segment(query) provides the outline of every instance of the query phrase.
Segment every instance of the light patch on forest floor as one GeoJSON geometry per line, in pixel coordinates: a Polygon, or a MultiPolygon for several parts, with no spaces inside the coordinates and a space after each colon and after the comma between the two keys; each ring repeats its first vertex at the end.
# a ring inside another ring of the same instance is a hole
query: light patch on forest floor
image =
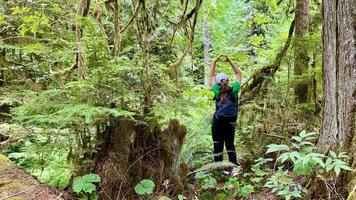
{"type": "Polygon", "coordinates": [[[39,200],[55,200],[61,199],[62,194],[60,192],[53,189],[45,184],[41,184],[33,177],[24,171],[13,164],[11,162],[6,156],[0,154],[0,200],[30,200],[34,199],[39,200]]]}

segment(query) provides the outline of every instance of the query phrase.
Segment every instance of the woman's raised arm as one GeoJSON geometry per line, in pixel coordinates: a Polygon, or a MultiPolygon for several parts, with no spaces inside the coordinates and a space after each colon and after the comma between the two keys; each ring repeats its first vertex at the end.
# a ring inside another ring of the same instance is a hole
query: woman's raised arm
{"type": "Polygon", "coordinates": [[[241,71],[239,67],[227,56],[225,54],[226,60],[230,65],[235,73],[235,80],[239,82],[241,85],[241,71]]]}

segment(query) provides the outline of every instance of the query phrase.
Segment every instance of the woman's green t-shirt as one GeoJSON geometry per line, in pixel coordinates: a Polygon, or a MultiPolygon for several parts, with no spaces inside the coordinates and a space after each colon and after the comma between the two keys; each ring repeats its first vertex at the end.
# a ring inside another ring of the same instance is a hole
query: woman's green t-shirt
{"type": "MultiPolygon", "coordinates": [[[[236,82],[233,82],[231,86],[233,91],[233,94],[236,100],[236,103],[238,99],[238,95],[240,88],[240,83],[238,81],[234,81],[236,82]]],[[[213,84],[211,91],[212,90],[214,94],[214,99],[216,98],[220,95],[220,91],[219,86],[217,83],[213,84]]]]}

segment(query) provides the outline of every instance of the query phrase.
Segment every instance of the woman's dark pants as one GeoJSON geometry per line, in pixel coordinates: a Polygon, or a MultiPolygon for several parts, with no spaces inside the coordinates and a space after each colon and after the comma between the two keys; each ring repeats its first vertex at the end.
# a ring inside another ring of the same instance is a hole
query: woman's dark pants
{"type": "Polygon", "coordinates": [[[212,122],[212,135],[214,143],[214,161],[217,162],[223,161],[223,157],[224,143],[228,153],[229,161],[235,164],[237,164],[236,152],[235,149],[234,140],[235,132],[235,128],[233,123],[236,122],[236,117],[230,118],[221,118],[217,119],[215,115],[214,116],[212,122]]]}

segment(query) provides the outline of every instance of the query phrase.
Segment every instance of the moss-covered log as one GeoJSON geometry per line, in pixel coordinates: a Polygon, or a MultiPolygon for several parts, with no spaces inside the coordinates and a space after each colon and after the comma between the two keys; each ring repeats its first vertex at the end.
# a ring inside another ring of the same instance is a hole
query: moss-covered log
{"type": "Polygon", "coordinates": [[[67,192],[54,189],[46,184],[41,184],[32,176],[23,170],[12,164],[10,160],[4,155],[0,154],[0,199],[15,200],[46,200],[75,199],[70,196],[67,192]]]}

